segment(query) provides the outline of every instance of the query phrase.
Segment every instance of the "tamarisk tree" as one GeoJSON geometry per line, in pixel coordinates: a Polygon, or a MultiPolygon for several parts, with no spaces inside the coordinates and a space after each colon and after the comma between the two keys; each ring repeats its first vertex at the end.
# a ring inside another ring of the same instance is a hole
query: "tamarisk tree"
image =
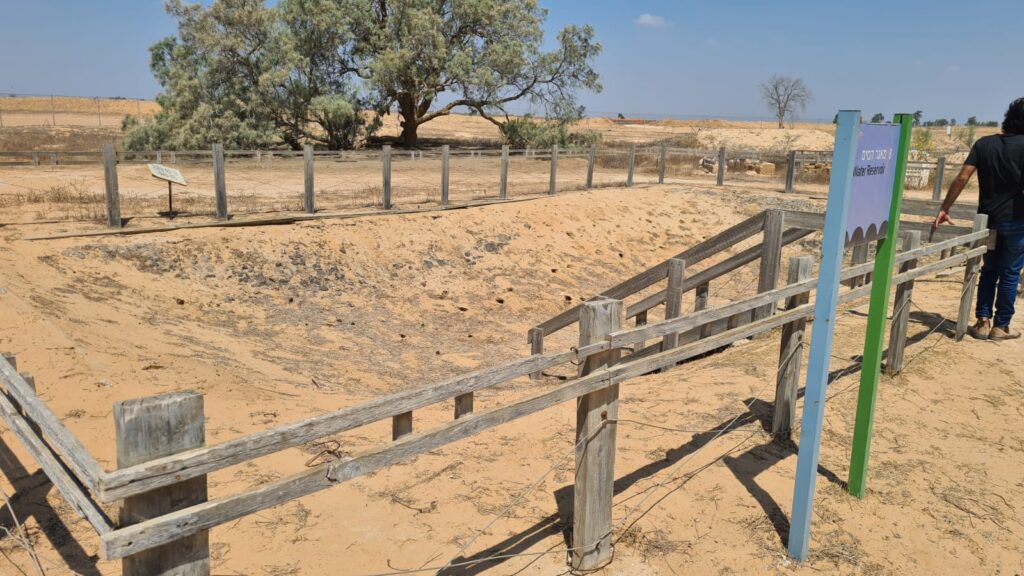
{"type": "Polygon", "coordinates": [[[601,91],[601,85],[592,64],[601,49],[590,26],[568,26],[558,34],[556,47],[550,51],[542,51],[543,23],[548,12],[538,6],[536,0],[349,0],[350,12],[357,15],[355,56],[363,65],[359,73],[375,93],[379,114],[396,108],[401,118],[401,143],[415,146],[420,125],[460,108],[467,109],[500,126],[508,118],[507,105],[523,100],[544,108],[546,112],[561,116],[569,109],[579,116],[583,110],[575,103],[578,90],[601,91]]]}

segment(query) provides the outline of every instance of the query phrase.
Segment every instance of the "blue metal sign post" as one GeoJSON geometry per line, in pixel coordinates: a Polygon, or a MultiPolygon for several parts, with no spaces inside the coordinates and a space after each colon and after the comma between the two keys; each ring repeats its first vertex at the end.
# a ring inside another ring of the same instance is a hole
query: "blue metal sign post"
{"type": "Polygon", "coordinates": [[[801,561],[807,558],[816,477],[819,460],[820,444],[835,320],[846,233],[846,222],[855,167],[861,111],[841,111],[838,116],[833,160],[825,218],[822,257],[816,293],[801,430],[788,548],[791,556],[801,561]]]}

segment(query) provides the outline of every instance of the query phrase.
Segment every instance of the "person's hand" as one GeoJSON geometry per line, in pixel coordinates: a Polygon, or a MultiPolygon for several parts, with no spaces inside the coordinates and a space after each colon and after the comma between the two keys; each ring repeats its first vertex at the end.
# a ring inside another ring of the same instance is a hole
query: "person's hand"
{"type": "Polygon", "coordinates": [[[945,224],[954,225],[954,223],[951,219],[948,212],[945,210],[940,210],[938,214],[934,220],[932,224],[932,230],[934,231],[938,229],[940,225],[945,224]]]}

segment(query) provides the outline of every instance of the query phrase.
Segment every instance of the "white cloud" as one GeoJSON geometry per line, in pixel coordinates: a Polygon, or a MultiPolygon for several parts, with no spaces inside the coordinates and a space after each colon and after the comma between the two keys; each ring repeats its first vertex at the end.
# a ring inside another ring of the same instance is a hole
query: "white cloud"
{"type": "Polygon", "coordinates": [[[661,28],[668,26],[670,23],[661,16],[654,15],[647,13],[643,13],[635,20],[635,24],[642,27],[661,28]]]}

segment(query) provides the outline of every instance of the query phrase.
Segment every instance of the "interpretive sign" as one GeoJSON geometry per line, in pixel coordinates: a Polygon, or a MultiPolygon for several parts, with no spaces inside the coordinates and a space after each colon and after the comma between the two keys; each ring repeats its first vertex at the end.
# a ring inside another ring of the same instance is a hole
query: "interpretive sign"
{"type": "Polygon", "coordinates": [[[902,192],[912,117],[899,114],[896,125],[862,125],[860,111],[843,111],[838,114],[833,161],[825,216],[819,277],[816,290],[814,311],[788,547],[791,556],[801,561],[807,559],[825,405],[836,320],[836,312],[845,246],[851,242],[879,240],[872,283],[867,335],[863,360],[861,391],[851,469],[851,493],[862,495],[873,411],[894,257],[894,238],[898,231],[902,192]]]}
{"type": "Polygon", "coordinates": [[[846,244],[877,240],[885,236],[887,228],[892,200],[895,169],[896,152],[899,144],[900,126],[889,124],[863,124],[859,130],[857,154],[854,169],[849,211],[846,227],[846,244]]]}
{"type": "Polygon", "coordinates": [[[180,171],[160,164],[148,164],[148,167],[152,175],[156,178],[183,186],[187,186],[186,181],[180,171]]]}

